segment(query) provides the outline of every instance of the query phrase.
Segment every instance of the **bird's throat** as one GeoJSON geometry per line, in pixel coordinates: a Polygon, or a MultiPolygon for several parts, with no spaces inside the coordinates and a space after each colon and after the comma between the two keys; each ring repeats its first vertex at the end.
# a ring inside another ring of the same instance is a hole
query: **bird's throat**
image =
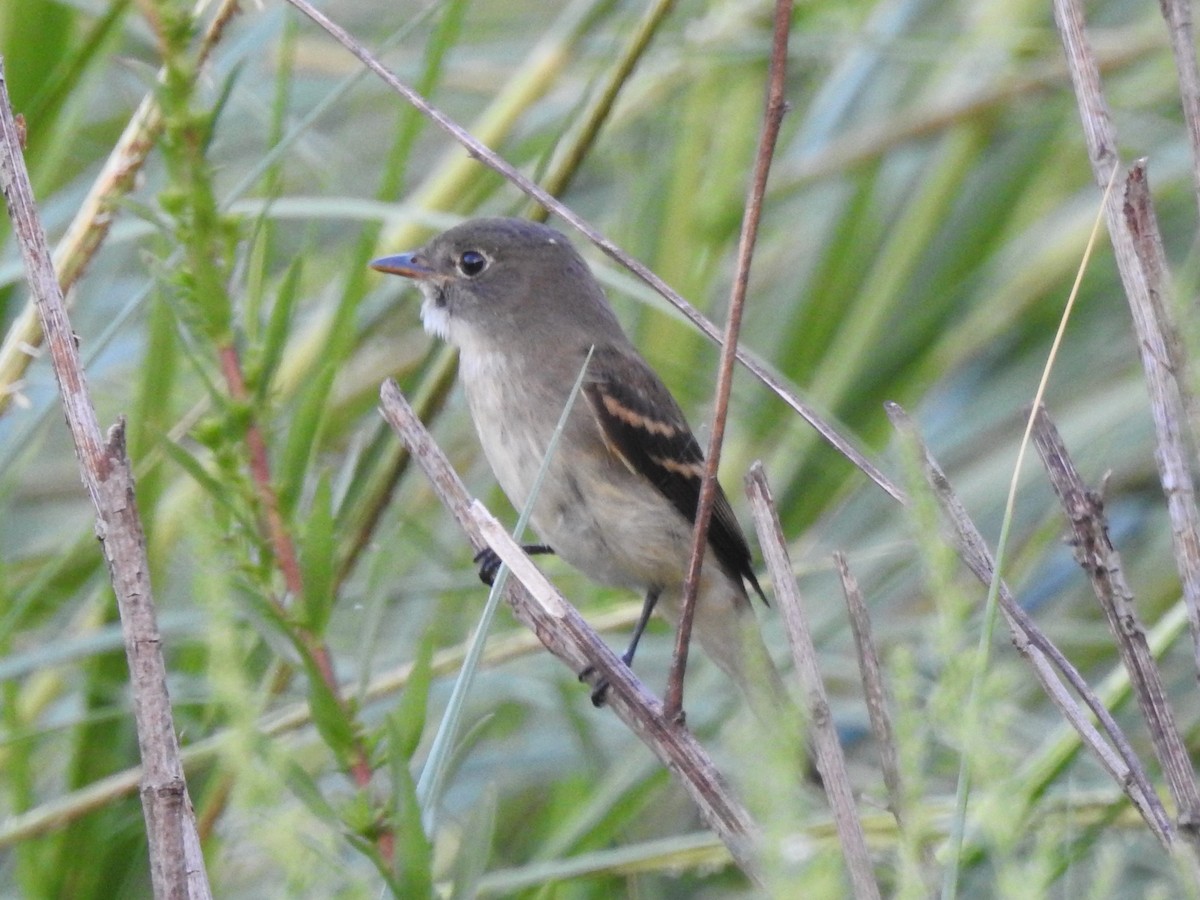
{"type": "Polygon", "coordinates": [[[423,298],[421,309],[421,319],[426,332],[446,340],[450,340],[450,316],[445,300],[444,292],[438,286],[421,283],[423,298]]]}

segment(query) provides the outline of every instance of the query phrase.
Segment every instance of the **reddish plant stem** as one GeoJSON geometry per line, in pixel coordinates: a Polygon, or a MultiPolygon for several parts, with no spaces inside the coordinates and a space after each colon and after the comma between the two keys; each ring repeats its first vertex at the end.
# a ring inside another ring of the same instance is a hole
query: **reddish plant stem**
{"type": "Polygon", "coordinates": [[[792,10],[792,0],[779,0],[775,6],[774,32],[767,97],[751,186],[742,225],[729,316],[722,344],[713,421],[696,515],[691,553],[685,584],[673,661],[664,702],[664,714],[668,721],[679,721],[682,715],[683,685],[695,606],[710,520],[717,489],[717,475],[727,416],[738,337],[748,286],[749,271],[757,236],[766,184],[782,119],[788,106],[784,96],[788,37],[792,10]]]}
{"type": "MultiPolygon", "coordinates": [[[[294,598],[303,593],[303,579],[294,542],[284,523],[277,495],[272,483],[268,452],[262,432],[256,423],[250,422],[246,430],[245,438],[251,475],[263,509],[268,536],[287,589],[294,598]]],[[[341,695],[328,648],[307,629],[297,626],[297,639],[343,711],[349,716],[350,710],[341,695]]],[[[237,403],[248,402],[249,396],[236,347],[227,343],[218,352],[221,369],[231,397],[237,403]]],[[[356,739],[350,773],[356,785],[363,790],[370,785],[373,772],[367,751],[356,739]]],[[[376,839],[377,848],[384,859],[390,861],[394,854],[394,837],[390,830],[383,830],[376,839]]],[[[283,605],[272,599],[283,613],[283,605]]]]}
{"type": "MultiPolygon", "coordinates": [[[[288,591],[295,597],[302,593],[303,581],[293,541],[288,533],[279,509],[278,497],[271,483],[269,459],[265,441],[257,424],[251,422],[247,428],[245,436],[251,474],[264,510],[269,538],[288,591]]],[[[230,343],[219,349],[219,361],[231,398],[239,404],[249,399],[237,349],[230,343]]]]}

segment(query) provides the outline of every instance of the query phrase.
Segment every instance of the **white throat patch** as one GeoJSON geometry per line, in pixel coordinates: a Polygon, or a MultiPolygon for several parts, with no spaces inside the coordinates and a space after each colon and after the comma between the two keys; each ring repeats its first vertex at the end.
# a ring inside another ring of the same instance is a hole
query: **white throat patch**
{"type": "Polygon", "coordinates": [[[423,297],[420,313],[423,326],[427,333],[434,335],[444,340],[450,341],[450,316],[444,305],[438,305],[437,300],[441,293],[437,286],[419,280],[417,283],[423,297]]]}

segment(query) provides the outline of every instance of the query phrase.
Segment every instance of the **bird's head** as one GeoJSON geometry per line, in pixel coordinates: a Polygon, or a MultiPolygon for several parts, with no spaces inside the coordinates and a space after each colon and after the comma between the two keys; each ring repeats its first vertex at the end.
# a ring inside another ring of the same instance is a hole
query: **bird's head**
{"type": "Polygon", "coordinates": [[[622,332],[593,274],[565,236],[550,227],[516,218],[488,218],[468,221],[437,236],[419,250],[372,261],[373,269],[413,279],[424,296],[421,313],[425,329],[463,348],[481,344],[490,347],[550,340],[579,332],[590,334],[593,339],[616,339],[622,332]]]}

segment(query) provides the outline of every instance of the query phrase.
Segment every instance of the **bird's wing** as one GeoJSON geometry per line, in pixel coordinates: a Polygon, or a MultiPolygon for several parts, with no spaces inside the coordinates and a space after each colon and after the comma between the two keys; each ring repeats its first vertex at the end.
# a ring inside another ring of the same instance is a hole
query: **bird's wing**
{"type": "MultiPolygon", "coordinates": [[[[631,471],[646,478],[691,524],[695,521],[704,470],[704,455],[676,401],[655,373],[637,354],[612,346],[595,348],[583,390],[609,450],[631,471]]],[[[726,495],[718,484],[707,541],[724,569],[746,579],[762,599],[766,600],[752,569],[750,551],[726,495]]]]}

